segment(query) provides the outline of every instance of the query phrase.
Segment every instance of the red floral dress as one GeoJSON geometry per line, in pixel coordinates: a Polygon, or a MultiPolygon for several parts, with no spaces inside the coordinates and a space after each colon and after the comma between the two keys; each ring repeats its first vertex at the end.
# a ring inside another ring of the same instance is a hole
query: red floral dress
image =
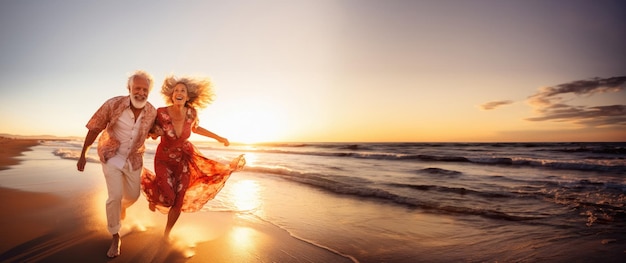
{"type": "Polygon", "coordinates": [[[173,205],[182,203],[182,212],[194,212],[199,210],[221,190],[232,172],[241,170],[245,164],[245,160],[242,155],[232,160],[229,166],[204,157],[193,144],[188,141],[193,125],[197,127],[196,111],[192,108],[188,108],[186,119],[183,126],[183,130],[180,137],[176,135],[171,117],[166,107],[158,108],[155,124],[163,130],[163,134],[155,155],[154,163],[155,173],[144,168],[142,175],[141,184],[142,191],[150,204],[150,208],[153,212],[155,208],[166,214],[173,205]]]}

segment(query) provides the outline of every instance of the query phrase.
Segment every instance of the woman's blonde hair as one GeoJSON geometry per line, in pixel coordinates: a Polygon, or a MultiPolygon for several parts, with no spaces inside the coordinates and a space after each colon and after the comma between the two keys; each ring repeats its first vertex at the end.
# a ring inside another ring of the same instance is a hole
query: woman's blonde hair
{"type": "Polygon", "coordinates": [[[206,108],[211,103],[212,103],[215,95],[212,86],[212,84],[209,78],[191,77],[176,77],[172,75],[168,75],[165,79],[161,89],[161,93],[165,99],[166,103],[169,105],[173,105],[172,96],[175,86],[180,83],[185,85],[187,89],[189,99],[185,105],[196,109],[206,108]]]}

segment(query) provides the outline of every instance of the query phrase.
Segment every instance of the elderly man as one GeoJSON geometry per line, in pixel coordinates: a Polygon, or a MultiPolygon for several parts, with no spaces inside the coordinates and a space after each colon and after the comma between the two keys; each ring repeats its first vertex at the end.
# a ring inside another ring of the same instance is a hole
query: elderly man
{"type": "Polygon", "coordinates": [[[119,232],[122,220],[125,216],[125,210],[137,200],[140,194],[140,178],[143,168],[143,154],[145,150],[144,144],[156,116],[156,109],[146,101],[153,85],[153,77],[145,71],[138,70],[129,77],[127,87],[129,92],[129,96],[117,96],[106,101],[95,113],[86,125],[88,132],[85,138],[81,154],[77,164],[78,171],[83,171],[86,163],[85,156],[90,147],[101,132],[97,148],[107,186],[108,196],[106,203],[106,210],[108,230],[112,235],[112,243],[107,253],[108,257],[112,258],[120,255],[121,242],[119,232]]]}

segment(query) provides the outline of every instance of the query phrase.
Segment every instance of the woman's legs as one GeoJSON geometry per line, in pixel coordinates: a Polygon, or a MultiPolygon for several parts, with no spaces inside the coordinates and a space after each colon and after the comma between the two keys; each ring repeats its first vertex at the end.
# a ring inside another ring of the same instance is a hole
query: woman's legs
{"type": "Polygon", "coordinates": [[[168,219],[166,225],[164,234],[165,238],[169,238],[169,237],[171,230],[179,217],[181,212],[181,205],[177,205],[171,207],[168,214],[168,219]]]}
{"type": "Polygon", "coordinates": [[[180,215],[182,210],[183,202],[186,191],[186,189],[184,189],[177,193],[177,194],[174,201],[174,205],[171,206],[169,211],[168,214],[168,218],[165,229],[164,234],[165,238],[169,238],[170,233],[173,227],[178,219],[180,215]]]}
{"type": "Polygon", "coordinates": [[[169,238],[170,233],[172,229],[179,217],[181,213],[184,199],[187,189],[189,186],[189,172],[187,168],[187,164],[183,160],[182,164],[177,168],[179,169],[175,174],[179,174],[177,182],[174,182],[174,188],[171,190],[174,191],[174,204],[170,208],[168,214],[168,218],[165,229],[164,234],[165,238],[169,238]]]}

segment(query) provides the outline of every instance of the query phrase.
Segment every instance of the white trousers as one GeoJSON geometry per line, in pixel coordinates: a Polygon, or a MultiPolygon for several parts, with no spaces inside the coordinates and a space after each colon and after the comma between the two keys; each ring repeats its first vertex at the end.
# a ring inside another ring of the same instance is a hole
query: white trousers
{"type": "Polygon", "coordinates": [[[118,233],[121,228],[121,224],[122,214],[125,214],[125,210],[138,200],[140,193],[140,179],[142,168],[132,171],[130,169],[127,163],[122,170],[111,164],[103,163],[102,166],[107,186],[108,196],[106,203],[106,208],[107,224],[108,230],[112,235],[118,233]]]}

